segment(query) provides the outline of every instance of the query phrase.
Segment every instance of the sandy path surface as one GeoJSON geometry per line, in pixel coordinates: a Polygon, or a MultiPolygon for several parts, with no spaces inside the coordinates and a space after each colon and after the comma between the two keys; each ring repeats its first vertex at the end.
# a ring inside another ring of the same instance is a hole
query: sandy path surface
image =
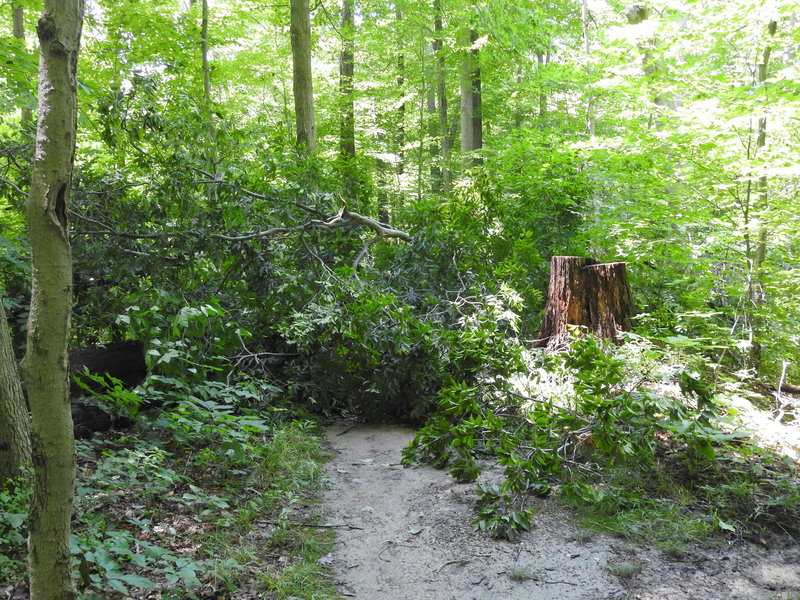
{"type": "Polygon", "coordinates": [[[343,597],[364,600],[524,600],[628,598],[647,600],[800,599],[800,551],[795,544],[766,549],[741,542],[738,546],[693,551],[679,560],[614,538],[583,532],[571,524],[569,514],[551,501],[543,501],[534,520],[534,528],[514,543],[502,542],[472,531],[474,484],[457,484],[446,472],[427,467],[407,468],[400,465],[401,451],[414,435],[410,430],[394,426],[341,425],[330,428],[326,437],[336,457],[325,467],[331,484],[322,497],[328,522],[341,526],[333,552],[321,562],[333,571],[343,597]],[[627,572],[632,564],[634,572],[623,578],[612,573],[627,572]]]}

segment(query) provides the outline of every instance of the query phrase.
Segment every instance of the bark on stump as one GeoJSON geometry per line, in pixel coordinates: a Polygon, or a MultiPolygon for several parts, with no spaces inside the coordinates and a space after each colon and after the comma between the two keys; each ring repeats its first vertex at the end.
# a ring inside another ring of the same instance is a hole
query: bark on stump
{"type": "Polygon", "coordinates": [[[569,325],[586,327],[590,333],[612,341],[618,345],[622,343],[619,332],[631,330],[632,301],[627,279],[626,262],[602,263],[588,258],[569,256],[553,256],[551,263],[551,276],[544,315],[536,346],[544,346],[553,351],[565,348],[569,342],[569,325]]]}

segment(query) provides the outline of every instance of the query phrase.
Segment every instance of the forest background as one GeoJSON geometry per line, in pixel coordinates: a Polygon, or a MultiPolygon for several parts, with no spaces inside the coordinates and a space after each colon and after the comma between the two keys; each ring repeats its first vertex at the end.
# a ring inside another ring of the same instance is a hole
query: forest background
{"type": "MultiPolygon", "coordinates": [[[[533,370],[522,356],[536,338],[553,254],[627,262],[637,313],[634,345],[675,361],[669,378],[699,399],[709,386],[743,393],[759,384],[777,388],[800,380],[800,222],[800,79],[796,55],[800,42],[796,7],[791,1],[668,0],[637,4],[598,0],[537,2],[455,0],[264,3],[259,2],[92,2],[86,5],[78,82],[78,134],[70,213],[74,265],[73,347],[130,338],[144,341],[150,376],[134,395],[118,387],[101,399],[108,411],[134,419],[156,404],[170,409],[147,427],[165,428],[176,449],[201,434],[220,437],[213,451],[238,462],[257,436],[273,437],[273,424],[302,405],[324,415],[355,414],[421,423],[448,399],[475,396],[476,385],[533,370]]],[[[0,12],[0,47],[6,59],[0,78],[0,272],[15,350],[21,353],[28,319],[30,272],[24,205],[31,177],[36,104],[35,2],[14,1],[0,12]]],[[[80,572],[84,586],[141,583],[116,567],[80,572]]],[[[73,548],[81,566],[101,564],[88,541],[73,548]]],[[[599,397],[621,382],[612,377],[588,391],[599,397]]],[[[588,370],[593,349],[571,367],[588,370]]],[[[709,456],[706,437],[693,457],[709,456]]]]}

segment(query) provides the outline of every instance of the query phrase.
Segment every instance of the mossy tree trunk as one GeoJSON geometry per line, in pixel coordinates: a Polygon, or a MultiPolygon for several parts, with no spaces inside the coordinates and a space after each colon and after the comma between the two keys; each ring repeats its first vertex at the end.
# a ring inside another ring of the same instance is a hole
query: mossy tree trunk
{"type": "Polygon", "coordinates": [[[569,326],[584,326],[591,333],[620,345],[620,332],[631,330],[632,301],[624,262],[600,263],[592,259],[572,256],[553,256],[551,263],[551,275],[546,305],[541,328],[536,345],[545,346],[551,350],[563,349],[569,342],[569,326]]]}
{"type": "Polygon", "coordinates": [[[316,150],[316,126],[314,109],[313,86],[311,63],[311,36],[309,0],[290,0],[290,32],[293,62],[293,90],[296,120],[296,131],[298,147],[304,154],[313,155],[316,150]]]}
{"type": "Polygon", "coordinates": [[[4,307],[0,296],[0,489],[9,480],[19,475],[22,468],[30,462],[30,446],[29,417],[23,394],[10,334],[9,335],[4,307]]]}
{"type": "Polygon", "coordinates": [[[354,205],[357,187],[355,171],[356,167],[354,80],[355,52],[355,27],[353,2],[349,0],[343,0],[341,4],[341,15],[340,28],[342,39],[342,46],[339,59],[339,84],[341,99],[340,128],[340,157],[342,162],[343,176],[343,186],[344,196],[354,205]]]}
{"type": "Polygon", "coordinates": [[[69,394],[67,345],[69,333],[72,296],[72,273],[68,225],[69,197],[76,137],[77,89],[77,65],[83,14],[83,0],[46,0],[37,28],[40,45],[38,119],[33,168],[27,206],[28,229],[32,255],[32,289],[26,353],[22,365],[31,411],[31,435],[34,484],[29,517],[29,575],[32,600],[71,600],[77,597],[71,576],[69,537],[75,470],[75,453],[69,394]]]}

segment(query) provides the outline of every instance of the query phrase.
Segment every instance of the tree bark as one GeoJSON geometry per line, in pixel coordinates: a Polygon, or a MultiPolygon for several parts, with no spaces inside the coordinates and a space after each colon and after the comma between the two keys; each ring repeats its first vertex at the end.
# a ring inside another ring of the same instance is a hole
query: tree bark
{"type": "Polygon", "coordinates": [[[0,489],[5,485],[6,481],[18,476],[24,466],[30,464],[30,427],[29,416],[24,398],[3,303],[0,296],[0,489]]]}
{"type": "Polygon", "coordinates": [[[211,104],[211,79],[209,59],[208,29],[209,15],[208,0],[202,0],[201,11],[201,50],[204,98],[207,109],[211,104]]]}
{"type": "Polygon", "coordinates": [[[340,136],[340,155],[343,166],[345,197],[352,200],[356,194],[356,184],[354,171],[356,154],[355,139],[354,73],[354,27],[353,4],[351,0],[343,0],[341,7],[341,24],[342,46],[339,63],[341,107],[340,136]]]}
{"type": "MultiPolygon", "coordinates": [[[[759,230],[754,256],[751,261],[751,268],[748,293],[752,309],[752,314],[750,319],[752,340],[750,352],[750,359],[753,366],[758,369],[761,363],[762,351],[762,344],[761,339],[764,326],[764,318],[759,314],[764,302],[764,264],[766,260],[768,233],[767,228],[762,225],[759,230]]],[[[762,52],[757,68],[757,86],[766,86],[768,68],[772,48],[769,42],[762,52]]],[[[769,208],[768,185],[767,175],[761,175],[757,182],[756,200],[758,209],[763,212],[769,208]]],[[[755,152],[756,154],[766,146],[767,118],[763,116],[758,119],[758,129],[755,152]]],[[[777,22],[773,20],[767,25],[767,33],[771,39],[775,34],[777,29],[777,22]]]]}
{"type": "MultiPolygon", "coordinates": [[[[12,6],[12,31],[13,37],[20,41],[23,46],[25,45],[24,16],[24,10],[22,6],[15,3],[12,6]]],[[[23,99],[23,104],[21,107],[21,124],[24,128],[31,120],[32,116],[32,112],[28,106],[26,106],[23,99]]],[[[27,95],[23,86],[20,90],[21,93],[27,95]]]]}
{"type": "Polygon", "coordinates": [[[461,109],[461,150],[467,159],[467,164],[476,165],[482,162],[480,158],[469,154],[482,148],[482,122],[481,77],[479,62],[479,50],[472,47],[477,39],[477,34],[471,30],[461,32],[461,43],[463,47],[460,81],[461,109]]]}
{"type": "Polygon", "coordinates": [[[67,353],[72,295],[72,273],[68,225],[69,198],[76,137],[78,55],[83,16],[83,0],[46,0],[37,27],[40,46],[38,119],[32,176],[27,205],[28,229],[32,255],[32,289],[26,353],[21,365],[31,409],[31,434],[34,483],[29,516],[29,575],[32,600],[73,600],[76,594],[71,575],[69,537],[75,470],[75,453],[67,371],[67,353]]]}
{"type": "MultiPolygon", "coordinates": [[[[395,145],[397,149],[398,158],[397,167],[397,176],[403,176],[405,169],[405,155],[406,135],[405,128],[406,102],[402,101],[397,108],[397,125],[395,139],[395,145]]],[[[405,96],[405,56],[401,51],[397,57],[397,89],[402,98],[405,96]]],[[[396,7],[395,17],[398,33],[398,39],[400,39],[400,26],[403,16],[402,12],[398,4],[396,7]]],[[[402,205],[402,198],[398,198],[397,205],[402,205]]]]}
{"type": "Polygon", "coordinates": [[[632,301],[624,262],[599,263],[593,259],[569,256],[553,256],[551,263],[551,276],[546,305],[541,328],[536,345],[545,346],[550,350],[561,350],[569,344],[569,326],[582,326],[595,335],[610,340],[616,344],[621,344],[619,332],[631,330],[632,301]]]}
{"type": "Polygon", "coordinates": [[[437,72],[436,83],[436,92],[438,115],[441,168],[441,182],[436,191],[447,193],[450,188],[452,177],[447,165],[451,147],[449,125],[447,93],[447,80],[445,59],[443,51],[443,21],[441,0],[434,0],[434,38],[433,45],[436,58],[436,68],[437,72]]]}
{"type": "Polygon", "coordinates": [[[316,150],[316,131],[311,63],[311,36],[309,0],[290,0],[290,32],[293,62],[293,88],[296,119],[296,132],[298,146],[301,152],[307,155],[313,155],[316,150]]]}

